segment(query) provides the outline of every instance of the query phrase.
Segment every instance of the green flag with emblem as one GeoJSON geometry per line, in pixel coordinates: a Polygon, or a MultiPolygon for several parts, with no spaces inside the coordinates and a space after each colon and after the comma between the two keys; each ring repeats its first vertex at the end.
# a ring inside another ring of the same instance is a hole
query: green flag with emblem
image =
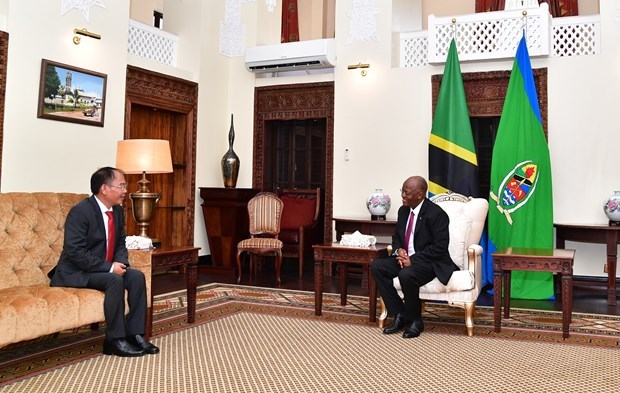
{"type": "MultiPolygon", "coordinates": [[[[491,168],[488,231],[491,244],[490,250],[508,247],[539,248],[553,248],[553,214],[552,181],[549,151],[543,128],[530,60],[526,44],[525,36],[520,41],[513,66],[493,151],[491,168]]],[[[512,273],[511,296],[515,298],[528,299],[547,299],[553,297],[553,277],[551,273],[515,271],[512,273]]]]}

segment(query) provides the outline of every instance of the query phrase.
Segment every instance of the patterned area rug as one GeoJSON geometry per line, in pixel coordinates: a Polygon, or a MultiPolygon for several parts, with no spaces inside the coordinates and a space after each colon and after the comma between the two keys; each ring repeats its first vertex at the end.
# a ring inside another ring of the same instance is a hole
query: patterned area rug
{"type": "MultiPolygon", "coordinates": [[[[346,306],[341,306],[338,294],[324,294],[323,316],[314,317],[314,293],[310,292],[220,284],[209,284],[199,288],[196,324],[190,326],[186,321],[186,305],[185,290],[156,297],[154,304],[154,336],[158,338],[204,323],[243,313],[258,314],[282,317],[293,317],[298,320],[335,322],[345,325],[358,325],[382,337],[376,325],[368,322],[368,298],[359,296],[349,296],[346,306]]],[[[511,319],[503,320],[501,333],[493,332],[493,311],[491,307],[477,307],[475,335],[477,340],[489,337],[522,341],[577,345],[581,347],[620,348],[620,316],[574,313],[571,325],[571,336],[564,340],[561,335],[561,312],[511,309],[511,319]]],[[[92,331],[86,328],[75,331],[64,332],[55,337],[47,337],[31,342],[0,349],[0,386],[86,359],[95,358],[101,354],[102,330],[92,331]]],[[[466,337],[462,310],[442,304],[428,304],[424,315],[426,328],[424,336],[428,333],[440,333],[466,337]]],[[[244,327],[247,334],[254,334],[257,328],[250,325],[244,327]]]]}
{"type": "Polygon", "coordinates": [[[612,349],[446,334],[426,333],[414,340],[405,340],[397,335],[385,336],[370,326],[296,318],[242,311],[155,338],[154,342],[161,348],[161,354],[135,358],[123,358],[101,355],[2,387],[0,392],[157,392],[168,393],[201,392],[227,393],[232,392],[381,392],[403,391],[428,392],[584,392],[589,393],[616,392],[620,381],[617,371],[618,351],[612,349]]]}

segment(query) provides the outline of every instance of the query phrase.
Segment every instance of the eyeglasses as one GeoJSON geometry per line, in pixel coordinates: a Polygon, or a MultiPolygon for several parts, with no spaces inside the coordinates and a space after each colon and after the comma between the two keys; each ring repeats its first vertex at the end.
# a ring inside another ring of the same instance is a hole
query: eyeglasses
{"type": "Polygon", "coordinates": [[[109,187],[112,187],[117,188],[123,190],[127,190],[127,184],[125,183],[123,183],[119,185],[108,184],[109,187]]]}

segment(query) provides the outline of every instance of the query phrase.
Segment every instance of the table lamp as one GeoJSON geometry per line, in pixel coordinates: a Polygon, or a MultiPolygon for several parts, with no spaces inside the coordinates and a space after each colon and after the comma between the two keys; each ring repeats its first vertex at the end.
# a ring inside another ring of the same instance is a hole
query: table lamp
{"type": "Polygon", "coordinates": [[[146,233],[154,214],[155,206],[162,193],[156,193],[149,190],[150,181],[146,179],[146,174],[170,173],[173,172],[169,141],[165,140],[149,139],[129,139],[118,142],[117,149],[116,167],[128,174],[142,174],[142,179],[138,181],[139,188],[137,192],[131,193],[129,195],[132,202],[132,208],[133,216],[139,228],[139,236],[149,237],[146,233]]]}

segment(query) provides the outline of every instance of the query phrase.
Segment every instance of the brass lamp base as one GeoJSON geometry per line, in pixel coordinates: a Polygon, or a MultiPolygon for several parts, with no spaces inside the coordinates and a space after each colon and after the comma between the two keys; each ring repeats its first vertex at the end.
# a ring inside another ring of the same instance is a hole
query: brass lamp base
{"type": "Polygon", "coordinates": [[[129,195],[132,201],[133,210],[132,213],[139,229],[139,236],[148,237],[147,231],[154,214],[156,202],[160,199],[161,194],[149,192],[136,192],[129,195]]]}

